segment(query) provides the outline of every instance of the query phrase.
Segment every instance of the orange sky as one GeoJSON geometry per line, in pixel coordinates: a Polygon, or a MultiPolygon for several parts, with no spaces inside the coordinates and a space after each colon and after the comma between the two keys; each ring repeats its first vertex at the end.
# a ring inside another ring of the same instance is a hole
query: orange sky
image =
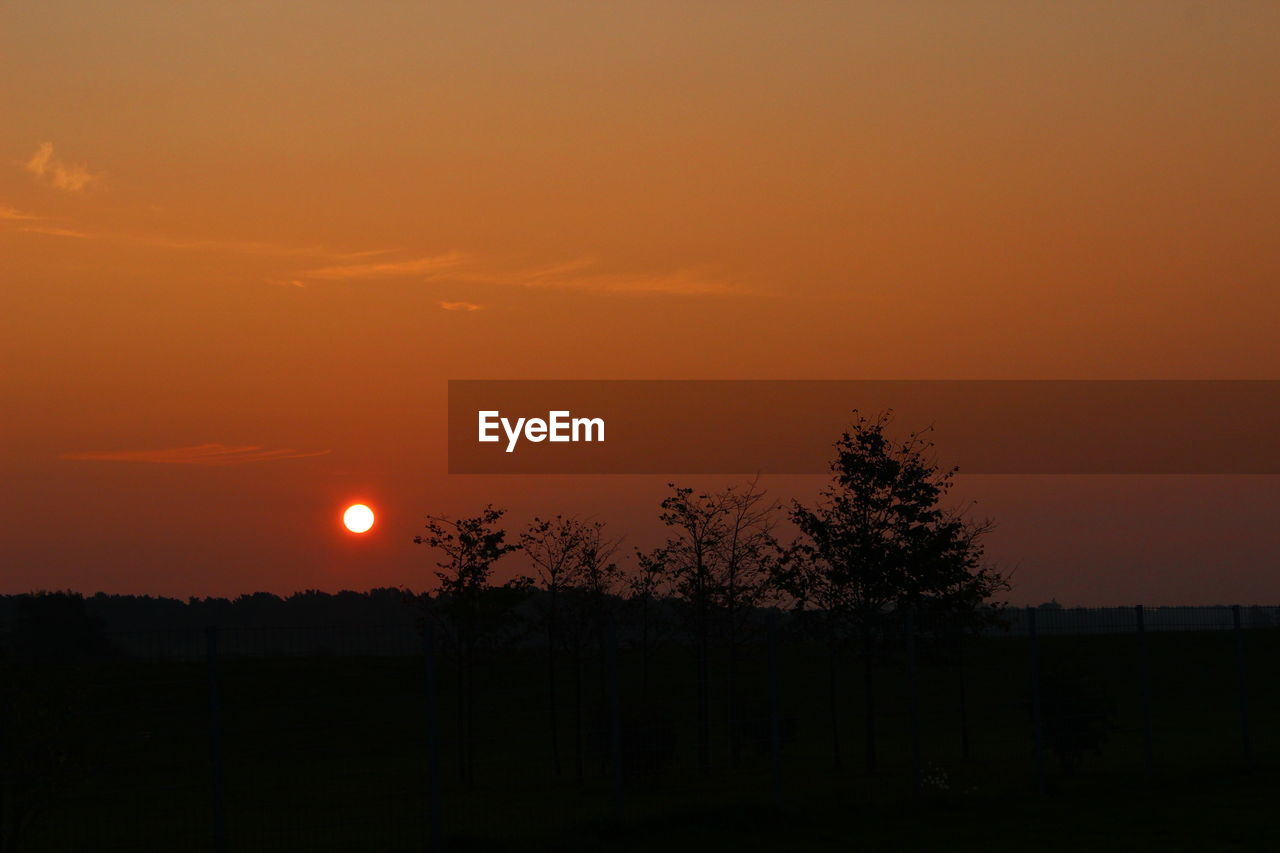
{"type": "MultiPolygon", "coordinates": [[[[0,14],[0,290],[4,591],[54,587],[179,594],[424,582],[426,557],[407,544],[421,515],[505,502],[520,520],[533,511],[606,511],[639,541],[662,491],[662,478],[449,478],[444,472],[444,391],[447,378],[1277,378],[1280,361],[1280,228],[1279,7],[1269,3],[897,3],[369,4],[317,2],[200,5],[121,2],[6,4],[0,14]],[[355,544],[335,528],[341,502],[359,496],[385,507],[379,535],[355,544]],[[196,465],[173,461],[205,445],[262,448],[225,459],[206,446],[196,465]],[[93,451],[125,452],[132,461],[64,458],[93,451]]],[[[1110,481],[1006,480],[967,484],[1001,523],[999,557],[1022,566],[1017,596],[1095,601],[1280,600],[1269,514],[1280,492],[1273,480],[1110,481]]],[[[782,495],[813,489],[809,481],[775,483],[782,495]]]]}

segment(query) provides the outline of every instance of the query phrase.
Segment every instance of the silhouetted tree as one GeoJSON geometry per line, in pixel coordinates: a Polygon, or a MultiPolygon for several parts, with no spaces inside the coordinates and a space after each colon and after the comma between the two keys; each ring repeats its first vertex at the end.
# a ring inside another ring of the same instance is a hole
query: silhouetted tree
{"type": "Polygon", "coordinates": [[[695,494],[693,490],[669,484],[672,492],[662,503],[661,521],[672,531],[664,544],[641,558],[641,573],[650,581],[661,578],[676,599],[683,604],[691,626],[695,653],[698,764],[703,775],[710,770],[710,743],[709,659],[712,639],[717,626],[723,625],[728,646],[730,717],[735,713],[738,648],[744,620],[772,588],[771,581],[777,550],[773,535],[775,506],[768,502],[755,481],[745,487],[730,487],[713,494],[695,494]]]}
{"type": "Polygon", "coordinates": [[[728,650],[728,708],[733,734],[731,742],[732,758],[736,763],[743,743],[738,734],[745,722],[740,718],[738,682],[740,646],[750,618],[775,590],[772,583],[779,552],[775,535],[777,504],[768,500],[765,492],[759,488],[757,478],[742,488],[729,487],[714,498],[714,504],[724,516],[724,532],[718,549],[717,578],[713,588],[717,608],[722,615],[728,650]]]}
{"type": "Polygon", "coordinates": [[[628,601],[632,608],[640,629],[639,641],[641,657],[641,701],[646,707],[649,702],[650,672],[651,658],[659,613],[658,606],[665,588],[665,568],[660,552],[642,552],[638,548],[635,552],[636,570],[627,581],[628,601]]]}
{"type": "Polygon", "coordinates": [[[714,605],[717,561],[727,530],[724,508],[720,499],[706,494],[695,495],[693,489],[668,484],[673,493],[662,501],[660,519],[671,532],[665,544],[651,552],[649,560],[662,567],[662,572],[674,596],[687,606],[694,643],[696,678],[696,735],[699,772],[705,776],[710,771],[709,651],[712,611],[714,605]]]}
{"type": "Polygon", "coordinates": [[[509,627],[514,615],[514,605],[526,594],[533,581],[521,576],[495,588],[490,582],[492,567],[497,560],[521,546],[506,543],[506,531],[497,525],[506,512],[489,505],[479,515],[455,520],[444,516],[428,516],[427,535],[415,537],[414,543],[427,545],[440,553],[444,559],[437,561],[439,588],[434,598],[428,600],[429,617],[442,617],[452,629],[459,682],[457,702],[458,736],[457,740],[460,775],[465,783],[474,779],[474,668],[476,651],[480,643],[509,627]]]}
{"type": "Polygon", "coordinates": [[[521,536],[521,546],[534,567],[537,576],[547,593],[547,608],[544,617],[547,646],[547,676],[550,740],[554,768],[557,775],[562,772],[559,742],[558,707],[556,685],[556,647],[561,640],[558,620],[560,600],[567,577],[580,563],[589,525],[578,519],[557,515],[552,519],[534,518],[529,527],[521,536]]]}
{"type": "Polygon", "coordinates": [[[795,501],[790,515],[801,534],[778,573],[780,586],[793,595],[797,608],[817,610],[831,651],[831,701],[834,763],[840,762],[836,680],[841,648],[852,638],[860,639],[863,657],[865,762],[868,772],[876,770],[874,676],[875,654],[890,620],[910,611],[937,629],[986,618],[983,602],[1009,586],[1002,574],[984,563],[980,538],[992,527],[988,522],[970,523],[961,512],[940,506],[952,487],[956,469],[941,469],[928,455],[934,445],[920,431],[896,442],[886,434],[891,415],[870,419],[855,413],[856,420],[835,444],[836,455],[831,464],[832,481],[812,508],[795,501]]]}
{"type": "Polygon", "coordinates": [[[581,523],[574,556],[565,579],[564,594],[567,604],[570,646],[572,653],[574,680],[575,773],[578,785],[584,782],[583,707],[583,668],[585,647],[593,638],[599,650],[601,700],[601,710],[605,704],[604,692],[607,682],[603,671],[606,660],[603,648],[607,621],[613,617],[609,610],[614,600],[622,573],[613,559],[621,540],[606,536],[604,523],[596,521],[581,523]]]}
{"type": "Polygon", "coordinates": [[[14,624],[8,643],[17,657],[24,660],[57,663],[64,663],[105,654],[108,644],[101,621],[88,612],[84,595],[70,591],[41,591],[12,597],[14,624]]]}

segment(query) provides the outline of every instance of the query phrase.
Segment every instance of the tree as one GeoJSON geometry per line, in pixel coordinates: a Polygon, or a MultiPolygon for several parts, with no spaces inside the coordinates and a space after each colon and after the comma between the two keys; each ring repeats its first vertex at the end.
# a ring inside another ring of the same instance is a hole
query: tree
{"type": "Polygon", "coordinates": [[[650,663],[658,619],[658,603],[665,590],[665,568],[660,551],[648,553],[636,549],[635,554],[637,569],[627,581],[628,602],[636,612],[636,618],[640,626],[641,678],[641,693],[642,705],[649,707],[650,663]]]}
{"type": "Polygon", "coordinates": [[[604,522],[580,522],[576,545],[566,578],[564,590],[567,606],[574,675],[575,774],[579,786],[584,782],[583,753],[583,655],[587,643],[593,636],[601,650],[599,657],[600,666],[601,708],[605,708],[606,658],[604,651],[607,621],[613,617],[609,611],[622,573],[613,558],[622,540],[606,536],[604,522]]]}
{"type": "Polygon", "coordinates": [[[588,534],[588,525],[575,518],[557,515],[552,519],[534,518],[529,527],[521,536],[521,544],[548,596],[544,619],[547,645],[547,675],[551,748],[555,771],[559,776],[561,769],[556,681],[556,648],[560,640],[559,603],[568,575],[578,566],[588,534]]]}
{"type": "Polygon", "coordinates": [[[705,776],[710,767],[709,657],[712,640],[717,628],[723,627],[729,650],[729,696],[731,721],[736,711],[736,672],[739,642],[745,619],[770,589],[776,550],[773,534],[775,508],[754,481],[743,488],[733,486],[716,493],[695,494],[693,490],[669,484],[672,492],[662,503],[661,521],[672,531],[665,544],[641,558],[640,567],[647,584],[659,577],[668,585],[674,597],[684,605],[692,629],[696,666],[698,767],[705,776]]]}
{"type": "Polygon", "coordinates": [[[831,464],[832,480],[813,508],[794,501],[790,516],[801,534],[778,573],[780,586],[794,597],[797,609],[816,609],[831,649],[831,702],[834,763],[840,763],[836,678],[841,649],[854,637],[862,642],[866,769],[876,770],[874,715],[874,655],[892,621],[912,612],[915,622],[940,631],[988,619],[983,604],[1008,586],[1007,580],[984,560],[981,538],[991,529],[990,521],[970,522],[962,511],[943,508],[957,469],[941,469],[930,457],[933,445],[924,432],[914,432],[895,442],[887,433],[891,414],[869,419],[856,413],[853,425],[835,444],[836,455],[831,464]]]}
{"type": "Polygon", "coordinates": [[[428,516],[427,535],[415,537],[414,543],[428,545],[444,557],[436,562],[439,587],[434,598],[428,600],[430,616],[443,619],[452,629],[459,683],[457,712],[459,769],[462,780],[469,783],[474,779],[474,667],[476,652],[482,642],[498,635],[511,624],[515,604],[524,597],[532,583],[528,577],[518,577],[495,588],[490,581],[492,567],[497,560],[521,546],[506,543],[506,532],[497,524],[506,512],[489,505],[477,516],[455,520],[444,516],[428,516]]]}
{"type": "Polygon", "coordinates": [[[730,487],[719,494],[714,503],[724,517],[724,533],[718,549],[718,577],[713,587],[717,609],[722,616],[728,651],[728,710],[733,731],[731,741],[732,758],[736,762],[741,752],[743,722],[739,714],[738,674],[741,643],[756,611],[775,591],[771,582],[778,557],[778,545],[775,535],[777,503],[767,500],[767,493],[758,488],[758,478],[742,488],[730,487]]]}
{"type": "Polygon", "coordinates": [[[719,499],[707,494],[695,495],[693,489],[667,484],[673,492],[661,502],[660,520],[672,531],[665,544],[651,553],[650,559],[660,565],[674,596],[689,606],[694,643],[696,676],[696,734],[699,772],[706,776],[710,769],[709,648],[717,554],[726,534],[724,514],[719,499]]]}

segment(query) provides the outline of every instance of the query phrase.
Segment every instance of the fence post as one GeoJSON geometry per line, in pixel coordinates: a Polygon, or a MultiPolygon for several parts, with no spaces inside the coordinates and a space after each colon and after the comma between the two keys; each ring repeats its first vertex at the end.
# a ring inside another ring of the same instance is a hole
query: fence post
{"type": "Polygon", "coordinates": [[[610,733],[610,746],[614,803],[616,813],[618,817],[622,817],[624,806],[624,787],[620,685],[616,621],[611,617],[608,623],[608,645],[607,650],[609,685],[610,733]]]}
{"type": "Polygon", "coordinates": [[[226,853],[226,843],[221,708],[217,668],[218,646],[218,630],[216,626],[209,626],[205,629],[210,725],[210,745],[212,796],[211,806],[213,849],[215,853],[226,853]]]}
{"type": "Polygon", "coordinates": [[[1032,715],[1034,746],[1034,755],[1037,793],[1043,795],[1045,791],[1045,769],[1041,699],[1041,667],[1036,619],[1037,613],[1034,607],[1028,606],[1026,610],[1029,651],[1032,715]]]}
{"type": "Polygon", "coordinates": [[[1144,770],[1149,777],[1154,774],[1154,758],[1150,682],[1149,654],[1145,628],[1144,607],[1140,604],[1135,606],[1136,629],[1139,647],[1139,678],[1141,709],[1143,724],[1144,754],[1144,770]]]}
{"type": "Polygon", "coordinates": [[[781,735],[779,670],[780,666],[777,632],[777,612],[773,611],[770,615],[768,626],[768,684],[770,699],[770,743],[772,796],[775,806],[781,806],[781,735]]]}
{"type": "Polygon", "coordinates": [[[424,673],[426,700],[427,789],[428,829],[430,849],[437,852],[444,849],[442,796],[441,790],[440,744],[438,710],[437,665],[434,630],[434,626],[428,619],[423,631],[424,673]]]}
{"type": "Polygon", "coordinates": [[[907,657],[907,670],[910,725],[913,789],[916,794],[921,794],[923,787],[923,776],[921,758],[921,728],[918,675],[916,657],[915,608],[907,608],[905,624],[907,657]]]}
{"type": "Polygon", "coordinates": [[[1251,763],[1251,743],[1247,675],[1243,631],[1240,606],[1235,604],[1232,608],[1235,649],[1237,684],[1237,692],[1240,718],[1242,757],[1246,764],[1251,763]]]}

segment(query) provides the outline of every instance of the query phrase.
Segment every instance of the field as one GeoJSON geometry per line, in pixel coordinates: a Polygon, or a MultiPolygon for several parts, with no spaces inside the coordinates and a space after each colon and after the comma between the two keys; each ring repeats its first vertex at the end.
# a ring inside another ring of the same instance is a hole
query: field
{"type": "MultiPolygon", "coordinates": [[[[445,654],[438,661],[440,825],[450,849],[648,850],[897,848],[907,850],[1264,850],[1280,785],[1280,630],[1244,631],[1247,693],[1243,704],[1232,631],[1194,631],[1148,634],[1151,764],[1147,760],[1140,650],[1134,635],[1045,636],[1038,642],[1044,777],[1037,775],[1030,651],[1026,637],[971,639],[961,667],[921,652],[913,670],[903,654],[885,655],[874,668],[876,770],[865,770],[863,669],[855,655],[836,657],[840,768],[834,762],[829,651],[798,640],[779,642],[774,669],[766,647],[750,647],[742,653],[731,711],[724,653],[711,660],[710,767],[703,773],[697,760],[695,671],[687,650],[669,642],[650,660],[647,691],[639,652],[624,646],[613,670],[598,650],[560,654],[555,673],[559,773],[555,767],[546,655],[533,647],[491,652],[474,666],[473,780],[460,779],[458,673],[445,654]]],[[[216,663],[109,657],[87,661],[5,666],[4,679],[18,698],[5,728],[8,764],[51,788],[32,799],[39,818],[14,850],[214,850],[218,812],[227,850],[422,850],[428,846],[431,813],[427,660],[410,646],[401,654],[353,656],[340,647],[267,657],[221,655],[216,663]],[[218,810],[214,768],[220,764],[223,796],[218,810]]]]}

